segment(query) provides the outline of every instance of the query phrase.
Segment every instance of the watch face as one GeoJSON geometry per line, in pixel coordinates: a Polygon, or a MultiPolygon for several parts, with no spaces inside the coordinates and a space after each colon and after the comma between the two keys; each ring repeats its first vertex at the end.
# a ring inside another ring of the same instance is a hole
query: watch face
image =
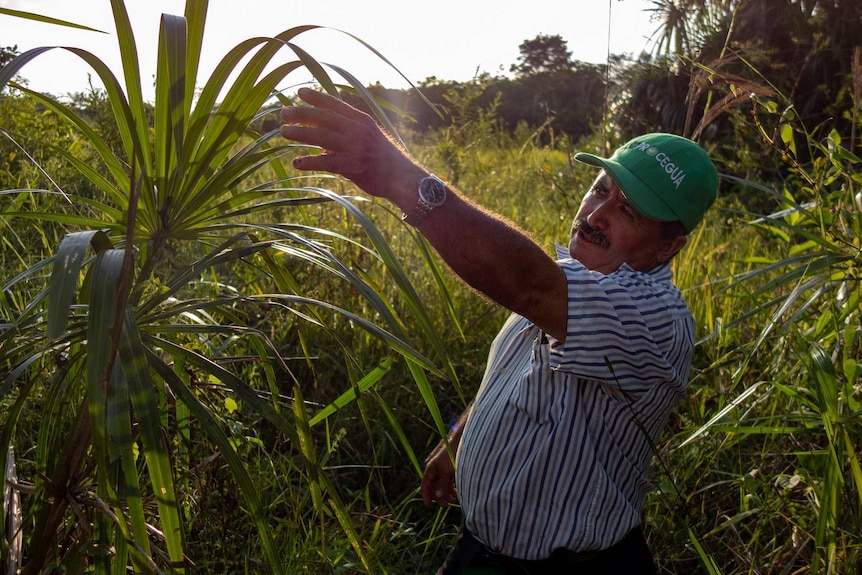
{"type": "Polygon", "coordinates": [[[434,177],[427,177],[420,180],[419,193],[421,199],[428,204],[435,207],[442,205],[446,198],[446,188],[442,181],[434,177]]]}

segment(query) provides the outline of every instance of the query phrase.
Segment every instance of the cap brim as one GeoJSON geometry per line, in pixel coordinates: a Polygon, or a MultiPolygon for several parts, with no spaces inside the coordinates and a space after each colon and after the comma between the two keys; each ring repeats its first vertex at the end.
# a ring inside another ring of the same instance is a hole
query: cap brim
{"type": "Polygon", "coordinates": [[[602,168],[611,176],[629,202],[638,212],[647,217],[659,221],[676,221],[680,219],[679,215],[670,208],[671,207],[634,173],[624,166],[610,159],[583,152],[574,154],[574,159],[587,164],[602,168]]]}

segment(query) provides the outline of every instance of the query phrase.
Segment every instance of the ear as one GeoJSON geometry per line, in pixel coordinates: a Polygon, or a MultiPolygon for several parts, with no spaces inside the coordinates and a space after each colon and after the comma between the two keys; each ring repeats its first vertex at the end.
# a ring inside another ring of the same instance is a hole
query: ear
{"type": "Polygon", "coordinates": [[[687,236],[681,235],[669,240],[665,241],[663,245],[659,250],[657,254],[657,258],[659,262],[665,263],[671,260],[687,243],[687,236]]]}

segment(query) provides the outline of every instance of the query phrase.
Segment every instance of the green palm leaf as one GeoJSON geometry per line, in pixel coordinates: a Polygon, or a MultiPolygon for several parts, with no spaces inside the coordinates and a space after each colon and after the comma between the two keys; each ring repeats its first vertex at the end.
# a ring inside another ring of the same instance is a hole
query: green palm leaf
{"type": "MultiPolygon", "coordinates": [[[[152,487],[158,507],[161,526],[171,563],[178,572],[183,572],[184,537],[168,447],[165,443],[154,385],[148,369],[147,354],[138,332],[135,318],[130,309],[126,309],[122,338],[119,351],[128,385],[129,400],[136,416],[152,487]]],[[[146,525],[141,524],[142,516],[133,517],[137,541],[146,541],[146,525]]]]}
{"type": "Polygon", "coordinates": [[[87,335],[87,391],[90,420],[97,460],[103,464],[113,459],[110,455],[106,433],[107,425],[106,405],[113,368],[119,343],[121,324],[117,306],[118,300],[118,288],[123,270],[124,250],[107,249],[99,252],[93,265],[91,291],[89,301],[87,335]]]}
{"type": "Polygon", "coordinates": [[[48,337],[57,338],[64,334],[70,306],[76,297],[80,272],[85,260],[87,250],[92,245],[99,253],[112,248],[111,242],[103,232],[95,231],[87,231],[70,234],[63,238],[55,256],[50,283],[48,315],[48,337]]]}

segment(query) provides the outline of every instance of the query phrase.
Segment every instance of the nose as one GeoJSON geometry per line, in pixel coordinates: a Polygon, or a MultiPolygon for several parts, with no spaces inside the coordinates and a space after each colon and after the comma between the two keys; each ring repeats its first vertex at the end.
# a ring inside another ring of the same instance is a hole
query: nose
{"type": "Polygon", "coordinates": [[[606,227],[607,219],[607,213],[609,205],[609,202],[605,200],[596,203],[589,212],[586,217],[586,220],[589,225],[595,228],[603,229],[606,227]]]}

